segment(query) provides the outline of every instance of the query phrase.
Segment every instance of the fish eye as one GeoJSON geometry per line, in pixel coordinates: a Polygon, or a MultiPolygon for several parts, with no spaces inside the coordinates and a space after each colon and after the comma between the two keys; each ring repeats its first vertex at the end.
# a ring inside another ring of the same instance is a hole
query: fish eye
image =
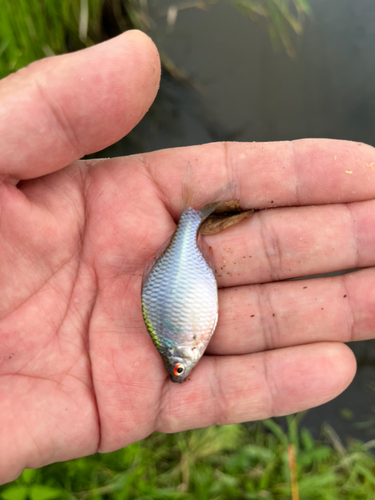
{"type": "Polygon", "coordinates": [[[185,370],[184,365],[180,363],[179,363],[175,366],[174,371],[174,375],[176,375],[177,376],[182,374],[185,370]]]}

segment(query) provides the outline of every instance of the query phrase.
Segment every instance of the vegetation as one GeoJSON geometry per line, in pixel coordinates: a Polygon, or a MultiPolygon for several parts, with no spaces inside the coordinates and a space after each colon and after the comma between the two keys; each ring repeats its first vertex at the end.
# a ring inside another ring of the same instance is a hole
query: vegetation
{"type": "Polygon", "coordinates": [[[0,4],[0,78],[12,72],[21,68],[35,60],[51,55],[64,53],[71,49],[76,49],[94,43],[88,35],[88,26],[90,26],[90,32],[98,33],[98,25],[100,16],[102,0],[86,0],[82,1],[72,0],[3,0],[0,4]]]}
{"type": "Polygon", "coordinates": [[[300,415],[286,419],[272,420],[251,424],[213,427],[171,435],[156,433],[144,440],[116,452],[88,457],[48,466],[38,470],[25,470],[19,479],[0,488],[0,498],[7,500],[91,499],[140,500],[234,500],[238,499],[275,500],[283,499],[334,500],[369,500],[375,498],[375,459],[371,452],[375,445],[375,440],[364,444],[352,440],[346,448],[331,428],[326,426],[320,440],[315,440],[308,430],[299,425],[300,415]],[[291,459],[291,449],[296,456],[296,464],[291,459]]]}
{"type": "MultiPolygon", "coordinates": [[[[35,60],[55,54],[59,54],[89,46],[132,27],[139,28],[152,36],[155,24],[153,18],[165,17],[166,35],[172,30],[179,12],[189,8],[196,8],[207,10],[221,0],[194,0],[182,2],[171,2],[167,9],[159,8],[157,1],[149,5],[146,0],[3,0],[0,3],[0,77],[6,76],[10,73],[23,67],[35,60]]],[[[253,21],[262,20],[266,23],[272,41],[275,47],[281,42],[289,54],[293,56],[293,48],[290,33],[301,34],[303,18],[311,13],[307,0],[222,0],[227,2],[253,21]]],[[[176,76],[181,76],[175,65],[162,53],[163,64],[176,76]]]]}

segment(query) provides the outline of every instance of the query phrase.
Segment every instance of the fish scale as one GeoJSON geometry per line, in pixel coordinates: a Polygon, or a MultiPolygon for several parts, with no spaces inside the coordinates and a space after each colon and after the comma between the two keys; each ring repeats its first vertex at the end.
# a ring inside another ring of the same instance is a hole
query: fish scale
{"type": "Polygon", "coordinates": [[[151,337],[163,360],[172,381],[177,382],[183,382],[202,355],[216,326],[218,311],[217,284],[214,273],[204,257],[197,243],[197,234],[200,224],[209,214],[211,210],[200,211],[189,207],[183,210],[176,230],[167,247],[156,260],[149,274],[144,281],[142,291],[142,306],[145,322],[151,337]],[[179,364],[183,365],[185,371],[181,377],[176,376],[173,368],[179,364]]]}

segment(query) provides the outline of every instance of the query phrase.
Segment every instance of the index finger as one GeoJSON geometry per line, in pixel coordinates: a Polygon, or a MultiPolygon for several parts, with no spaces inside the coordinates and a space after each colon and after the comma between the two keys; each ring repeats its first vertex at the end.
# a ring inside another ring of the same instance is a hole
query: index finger
{"type": "Polygon", "coordinates": [[[219,143],[154,152],[140,157],[134,157],[134,161],[141,159],[148,169],[160,190],[165,193],[165,201],[173,215],[178,217],[181,207],[181,185],[183,173],[187,163],[191,162],[199,187],[213,193],[224,184],[231,180],[237,180],[237,196],[243,206],[259,209],[286,206],[340,203],[368,200],[375,197],[375,150],[369,145],[347,141],[324,139],[304,139],[288,142],[254,143],[219,143]]]}

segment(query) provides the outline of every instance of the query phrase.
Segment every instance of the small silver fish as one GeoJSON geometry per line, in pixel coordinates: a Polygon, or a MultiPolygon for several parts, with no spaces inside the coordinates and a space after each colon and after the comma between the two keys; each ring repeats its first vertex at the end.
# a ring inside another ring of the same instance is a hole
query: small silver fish
{"type": "Polygon", "coordinates": [[[145,269],[142,284],[142,312],[147,329],[155,346],[159,352],[172,382],[180,383],[184,382],[205,351],[217,324],[218,314],[218,297],[212,253],[198,232],[201,224],[215,209],[222,201],[233,193],[235,186],[234,181],[227,184],[202,208],[194,208],[202,197],[192,189],[192,174],[190,164],[185,172],[182,188],[183,194],[183,207],[176,231],[160,249],[145,269]]]}

